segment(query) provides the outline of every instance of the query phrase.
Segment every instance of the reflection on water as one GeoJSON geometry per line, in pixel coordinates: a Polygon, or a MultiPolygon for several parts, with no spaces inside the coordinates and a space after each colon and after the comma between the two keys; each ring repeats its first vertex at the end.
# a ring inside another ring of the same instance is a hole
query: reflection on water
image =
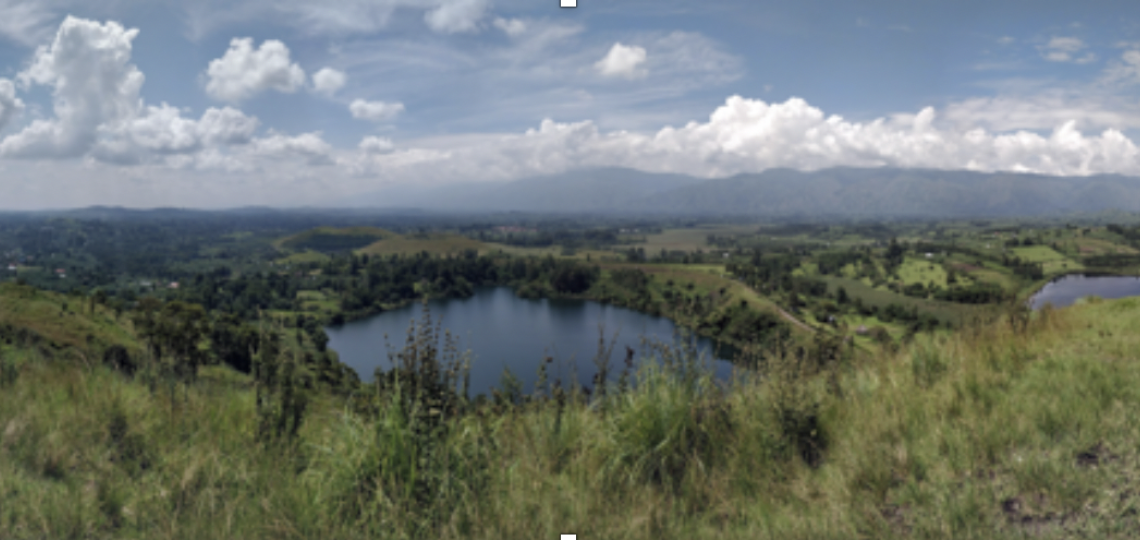
{"type": "MultiPolygon", "coordinates": [[[[593,360],[598,349],[599,323],[604,326],[607,342],[618,333],[611,358],[614,381],[621,368],[627,345],[640,353],[644,349],[640,340],[644,337],[673,342],[677,328],[669,319],[590,301],[541,299],[534,300],[518,298],[506,287],[480,288],[472,298],[428,301],[433,321],[460,339],[460,350],[471,350],[474,354],[470,382],[471,395],[487,392],[493,386],[498,386],[501,374],[506,367],[522,381],[527,392],[533,391],[540,360],[549,355],[558,360],[549,376],[550,380],[570,378],[568,362],[572,359],[576,363],[578,383],[589,386],[595,371],[593,360]]],[[[329,346],[339,354],[341,361],[353,368],[363,380],[371,380],[376,368],[390,369],[385,340],[394,349],[403,345],[410,322],[421,318],[421,306],[417,304],[325,330],[330,338],[329,346]]],[[[715,359],[714,366],[718,379],[727,380],[732,370],[731,363],[715,359]]],[[[701,338],[696,340],[698,349],[713,357],[714,341],[701,338]]]]}
{"type": "Polygon", "coordinates": [[[1140,277],[1128,276],[1090,276],[1076,274],[1064,276],[1052,281],[1045,286],[1032,297],[1030,301],[1033,309],[1039,309],[1048,303],[1056,307],[1064,307],[1072,304],[1082,297],[1091,296],[1096,296],[1108,299],[1113,299],[1140,295],[1140,277]]]}

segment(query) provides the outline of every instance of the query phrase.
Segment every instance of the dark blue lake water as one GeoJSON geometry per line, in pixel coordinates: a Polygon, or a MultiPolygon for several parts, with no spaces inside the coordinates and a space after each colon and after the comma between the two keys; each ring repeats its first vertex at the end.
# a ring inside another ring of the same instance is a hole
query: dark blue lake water
{"type": "MultiPolygon", "coordinates": [[[[614,378],[623,365],[626,345],[639,352],[635,358],[642,358],[642,336],[673,343],[677,327],[671,320],[591,301],[518,298],[508,287],[480,288],[471,298],[429,301],[432,319],[460,339],[460,350],[471,350],[474,356],[470,378],[471,395],[488,392],[492,386],[497,387],[505,367],[522,381],[527,392],[533,391],[540,363],[545,356],[553,356],[562,366],[562,380],[570,379],[568,360],[573,358],[577,365],[577,378],[580,384],[590,386],[596,370],[593,362],[598,346],[598,325],[603,323],[608,341],[618,331],[612,357],[614,378]]],[[[339,354],[341,361],[353,368],[364,381],[371,381],[376,368],[390,369],[386,341],[395,349],[403,345],[411,320],[421,320],[421,306],[417,304],[400,309],[386,312],[340,326],[326,328],[330,347],[339,354]]],[[[717,379],[728,380],[733,365],[718,358],[713,365],[717,379]]],[[[697,349],[716,359],[715,342],[700,337],[696,342],[697,349]]],[[[557,367],[552,367],[551,380],[557,375],[557,367]]]]}
{"type": "Polygon", "coordinates": [[[1107,299],[1113,299],[1140,295],[1140,277],[1126,276],[1101,276],[1067,275],[1052,281],[1031,297],[1030,301],[1033,309],[1039,309],[1049,302],[1055,307],[1063,307],[1071,305],[1079,299],[1088,296],[1096,296],[1107,299]]]}

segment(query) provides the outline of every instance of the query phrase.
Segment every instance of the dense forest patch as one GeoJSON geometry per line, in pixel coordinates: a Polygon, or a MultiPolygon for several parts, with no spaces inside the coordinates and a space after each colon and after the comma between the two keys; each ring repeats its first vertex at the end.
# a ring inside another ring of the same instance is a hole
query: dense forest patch
{"type": "Polygon", "coordinates": [[[366,247],[376,241],[394,235],[391,233],[378,229],[367,227],[332,228],[322,227],[288,237],[280,242],[281,246],[289,249],[300,250],[311,250],[324,253],[347,252],[366,247]]]}

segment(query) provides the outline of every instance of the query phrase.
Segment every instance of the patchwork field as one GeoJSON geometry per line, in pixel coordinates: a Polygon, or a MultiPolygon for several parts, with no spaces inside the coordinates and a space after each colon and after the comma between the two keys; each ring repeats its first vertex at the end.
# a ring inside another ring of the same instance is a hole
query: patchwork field
{"type": "Polygon", "coordinates": [[[301,303],[301,307],[302,311],[334,313],[338,307],[335,300],[330,298],[324,293],[320,291],[305,290],[303,291],[298,291],[296,297],[301,303]]]}
{"type": "Polygon", "coordinates": [[[830,293],[834,294],[839,287],[843,287],[851,298],[860,298],[865,305],[872,306],[884,307],[892,303],[901,305],[909,309],[913,307],[929,312],[942,321],[952,323],[956,325],[969,321],[975,316],[984,313],[989,307],[976,306],[909,297],[886,290],[874,288],[861,281],[831,276],[822,277],[828,284],[830,293]]]}
{"type": "Polygon", "coordinates": [[[1110,241],[1098,238],[1084,237],[1074,241],[1081,256],[1112,254],[1135,254],[1139,252],[1131,247],[1114,243],[1110,241]]]}
{"type": "Polygon", "coordinates": [[[1039,246],[1019,247],[1011,250],[1014,255],[1025,261],[1037,263],[1041,263],[1042,267],[1046,274],[1066,271],[1079,270],[1085,268],[1082,264],[1069,258],[1047,246],[1039,246]]]}
{"type": "Polygon", "coordinates": [[[908,258],[899,267],[897,272],[904,285],[909,285],[917,283],[925,285],[933,284],[940,287],[945,287],[947,282],[947,273],[944,269],[941,264],[926,259],[908,258]]]}
{"type": "Polygon", "coordinates": [[[709,235],[722,236],[747,235],[755,233],[756,227],[752,225],[718,225],[714,226],[698,226],[693,228],[673,229],[666,229],[663,233],[646,235],[643,243],[635,244],[634,247],[643,248],[647,254],[657,254],[663,249],[667,251],[683,251],[692,252],[698,250],[710,251],[716,249],[708,245],[707,241],[709,235]]]}

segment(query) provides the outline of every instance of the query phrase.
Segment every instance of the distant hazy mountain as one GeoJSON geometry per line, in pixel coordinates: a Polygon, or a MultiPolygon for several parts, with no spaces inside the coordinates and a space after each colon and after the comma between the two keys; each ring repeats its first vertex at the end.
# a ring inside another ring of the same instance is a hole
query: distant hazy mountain
{"type": "Polygon", "coordinates": [[[688,211],[772,215],[811,215],[948,217],[953,216],[1025,216],[1077,212],[1096,212],[1109,209],[1140,211],[1140,178],[1118,176],[1058,177],[1025,174],[905,169],[867,169],[837,168],[808,173],[783,169],[708,181],[698,186],[688,186],[651,196],[642,201],[640,209],[655,212],[683,212],[688,211]]]}
{"type": "Polygon", "coordinates": [[[348,206],[368,206],[380,208],[415,206],[434,209],[490,211],[495,210],[512,210],[544,212],[618,210],[639,202],[652,195],[687,186],[703,183],[705,180],[684,175],[648,173],[630,169],[614,168],[596,168],[526,179],[505,183],[469,183],[428,187],[407,186],[372,193],[341,201],[348,206]]]}
{"type": "Polygon", "coordinates": [[[643,213],[720,214],[772,216],[932,217],[977,216],[1029,216],[1110,210],[1140,211],[1140,178],[1109,175],[1086,177],[1057,177],[1028,174],[881,168],[877,169],[836,168],[810,172],[782,169],[709,180],[674,174],[659,174],[616,168],[577,171],[501,184],[470,184],[440,187],[395,197],[389,192],[387,205],[383,193],[352,199],[356,206],[380,207],[411,206],[432,209],[479,211],[502,210],[553,212],[609,211],[643,213]]]}

